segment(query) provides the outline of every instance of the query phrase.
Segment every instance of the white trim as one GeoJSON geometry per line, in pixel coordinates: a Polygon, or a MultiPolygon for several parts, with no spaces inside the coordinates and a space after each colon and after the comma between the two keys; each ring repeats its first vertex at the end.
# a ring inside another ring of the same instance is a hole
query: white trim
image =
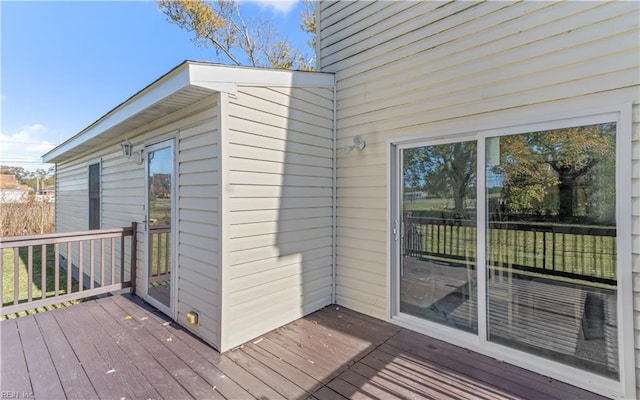
{"type": "Polygon", "coordinates": [[[314,0],[314,16],[316,20],[315,22],[316,32],[315,31],[316,37],[316,45],[314,50],[316,58],[316,71],[322,71],[321,58],[321,50],[322,48],[320,44],[321,34],[321,18],[320,14],[321,10],[320,4],[320,0],[314,0]]]}
{"type": "Polygon", "coordinates": [[[476,235],[476,270],[477,316],[478,341],[480,346],[484,346],[488,342],[487,337],[487,319],[480,316],[487,316],[487,278],[486,251],[480,251],[480,249],[486,249],[486,233],[487,229],[486,208],[486,191],[485,162],[486,164],[485,143],[486,139],[478,135],[477,139],[476,178],[476,224],[477,228],[476,235]]]}
{"type": "Polygon", "coordinates": [[[620,106],[617,123],[617,134],[616,191],[617,195],[616,220],[617,224],[618,290],[619,294],[617,306],[618,318],[618,332],[620,375],[625,397],[634,397],[636,392],[634,331],[633,288],[633,263],[632,259],[633,243],[632,220],[627,217],[632,215],[632,152],[633,140],[632,129],[633,119],[631,102],[620,106]]]}
{"type": "Polygon", "coordinates": [[[235,92],[221,89],[235,85],[301,87],[325,87],[330,88],[334,86],[334,75],[330,73],[259,68],[232,66],[227,66],[193,62],[189,62],[190,84],[206,88],[210,88],[216,91],[221,91],[231,94],[235,94],[235,92]]]}
{"type": "Polygon", "coordinates": [[[438,132],[437,136],[415,135],[387,140],[387,180],[389,184],[387,225],[388,233],[388,305],[390,322],[469,349],[489,356],[494,357],[613,398],[634,398],[636,393],[636,388],[633,316],[632,223],[629,217],[632,213],[631,173],[632,155],[632,103],[620,104],[548,116],[530,117],[522,120],[478,126],[474,131],[461,128],[438,132]],[[480,229],[486,229],[486,210],[478,205],[486,203],[484,171],[485,157],[484,152],[486,139],[490,137],[593,124],[616,121],[616,149],[617,153],[616,172],[616,219],[618,263],[617,296],[619,364],[620,382],[554,361],[487,341],[486,335],[486,249],[485,235],[480,229]],[[400,150],[418,146],[425,143],[434,144],[468,140],[471,134],[478,142],[477,212],[478,232],[477,236],[478,254],[477,265],[478,287],[478,309],[479,315],[478,336],[398,312],[399,303],[397,261],[399,249],[393,239],[392,222],[400,212],[400,197],[401,164],[397,155],[400,150]]]}
{"type": "Polygon", "coordinates": [[[229,196],[225,195],[226,190],[229,180],[229,171],[228,164],[229,144],[227,131],[229,122],[228,110],[229,106],[229,95],[224,93],[220,93],[219,98],[218,105],[219,141],[220,170],[219,180],[220,195],[219,246],[219,299],[219,330],[218,334],[219,340],[219,351],[223,352],[229,349],[229,336],[226,331],[229,326],[229,296],[228,294],[229,286],[226,281],[227,263],[225,252],[229,247],[230,240],[227,227],[229,223],[229,196]]]}
{"type": "Polygon", "coordinates": [[[332,130],[332,248],[331,297],[331,304],[336,304],[337,254],[337,89],[334,84],[332,94],[333,92],[333,107],[332,130]]]}

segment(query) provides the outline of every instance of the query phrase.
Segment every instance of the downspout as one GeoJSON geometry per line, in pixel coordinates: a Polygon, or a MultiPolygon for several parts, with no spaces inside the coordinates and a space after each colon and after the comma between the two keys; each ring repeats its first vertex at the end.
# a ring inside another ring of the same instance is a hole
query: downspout
{"type": "Polygon", "coordinates": [[[334,75],[333,98],[333,149],[332,172],[332,240],[332,304],[336,303],[336,269],[337,257],[336,253],[337,243],[337,92],[335,80],[335,75],[334,75]]]}

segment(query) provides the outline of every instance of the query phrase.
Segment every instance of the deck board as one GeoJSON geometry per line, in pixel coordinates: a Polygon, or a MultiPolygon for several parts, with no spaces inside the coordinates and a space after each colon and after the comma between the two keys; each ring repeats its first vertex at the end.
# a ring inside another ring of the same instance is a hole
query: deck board
{"type": "Polygon", "coordinates": [[[6,392],[28,394],[32,394],[33,392],[21,341],[16,322],[15,320],[8,320],[1,323],[0,336],[1,340],[0,363],[0,381],[2,392],[6,392]]]}
{"type": "Polygon", "coordinates": [[[241,399],[310,399],[323,400],[412,398],[508,400],[523,399],[603,399],[597,395],[490,358],[337,306],[331,306],[255,339],[242,347],[221,355],[214,349],[135,296],[124,295],[108,297],[49,312],[1,322],[2,338],[0,391],[35,395],[35,399],[84,398],[168,399],[172,398],[241,399]]]}
{"type": "Polygon", "coordinates": [[[151,318],[142,308],[136,312],[132,312],[128,313],[117,305],[114,301],[109,302],[105,301],[100,305],[109,312],[116,321],[126,329],[128,334],[141,346],[152,355],[173,378],[195,398],[217,398],[222,399],[224,397],[215,391],[211,385],[195,372],[191,368],[188,364],[178,358],[178,356],[166,347],[166,343],[158,340],[149,334],[139,322],[151,318]],[[132,319],[125,319],[129,315],[132,319]]]}
{"type": "Polygon", "coordinates": [[[65,393],[46,345],[36,321],[34,318],[19,318],[16,321],[23,345],[23,349],[31,380],[34,395],[38,397],[49,396],[53,398],[65,398],[65,393]]]}
{"type": "Polygon", "coordinates": [[[132,366],[132,361],[122,349],[118,347],[117,341],[112,338],[102,330],[97,322],[88,311],[86,307],[70,307],[52,311],[81,362],[83,367],[94,384],[96,391],[100,397],[135,398],[133,397],[156,398],[162,397],[146,379],[138,369],[132,366]]]}
{"type": "Polygon", "coordinates": [[[135,341],[119,323],[115,321],[101,305],[104,302],[90,302],[86,308],[109,336],[118,338],[118,344],[130,357],[137,369],[141,371],[144,376],[153,387],[165,398],[173,398],[188,399],[193,397],[176,381],[172,377],[153,356],[153,355],[135,341]]]}
{"type": "Polygon", "coordinates": [[[77,399],[88,399],[97,397],[97,394],[90,380],[86,374],[67,339],[52,313],[48,312],[33,315],[40,328],[44,339],[67,397],[77,399]]]}

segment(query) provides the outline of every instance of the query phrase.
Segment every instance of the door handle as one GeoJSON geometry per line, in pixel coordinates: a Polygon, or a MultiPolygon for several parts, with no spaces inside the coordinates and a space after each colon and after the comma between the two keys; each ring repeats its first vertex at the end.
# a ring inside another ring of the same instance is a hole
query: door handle
{"type": "Polygon", "coordinates": [[[395,220],[394,220],[392,232],[393,232],[394,240],[394,241],[398,241],[399,239],[399,223],[397,219],[395,220]]]}

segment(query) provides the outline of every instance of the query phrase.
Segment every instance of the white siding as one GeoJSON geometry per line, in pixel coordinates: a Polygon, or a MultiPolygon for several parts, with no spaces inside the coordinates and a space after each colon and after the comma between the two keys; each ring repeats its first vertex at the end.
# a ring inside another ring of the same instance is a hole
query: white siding
{"type": "Polygon", "coordinates": [[[225,190],[228,207],[225,226],[228,246],[225,250],[225,309],[228,316],[225,320],[225,348],[233,347],[331,303],[332,265],[332,161],[333,90],[329,89],[259,87],[239,87],[237,98],[229,99],[227,128],[225,134],[228,156],[225,190]]]}
{"type": "MultiPolygon", "coordinates": [[[[320,61],[322,71],[336,73],[338,111],[337,124],[338,150],[351,142],[353,135],[362,135],[368,144],[365,151],[348,155],[338,152],[337,303],[382,319],[388,316],[386,249],[387,184],[386,142],[389,138],[417,135],[436,135],[441,132],[489,125],[557,114],[559,110],[578,112],[582,109],[633,102],[634,106],[633,188],[633,261],[635,276],[635,310],[636,346],[640,344],[640,139],[638,27],[638,3],[554,2],[450,2],[320,2],[320,61]]],[[[636,367],[640,367],[640,349],[636,347],[636,367]]]]}
{"type": "Polygon", "coordinates": [[[220,222],[219,214],[220,208],[220,137],[216,103],[210,103],[205,110],[182,121],[179,129],[178,150],[178,195],[177,230],[178,252],[177,287],[177,322],[198,334],[202,339],[219,348],[219,340],[220,256],[219,252],[220,222]],[[199,323],[195,326],[186,323],[186,314],[190,311],[196,311],[199,315],[199,323]]]}
{"type": "MultiPolygon", "coordinates": [[[[218,326],[219,314],[218,301],[219,297],[217,237],[219,233],[216,224],[219,206],[219,157],[216,106],[216,95],[129,133],[126,137],[134,144],[134,150],[143,149],[145,145],[152,144],[174,136],[178,133],[177,143],[178,149],[178,228],[177,233],[178,249],[177,314],[177,320],[214,346],[219,346],[218,326]],[[200,313],[199,326],[187,325],[185,318],[186,313],[192,309],[200,313]]],[[[122,137],[75,160],[57,164],[57,177],[56,228],[58,232],[88,230],[88,165],[97,162],[101,162],[101,228],[130,226],[133,221],[142,222],[145,217],[145,199],[144,166],[122,157],[119,144],[126,138],[122,137]]],[[[144,288],[144,270],[146,259],[146,234],[143,224],[138,224],[136,287],[138,294],[142,295],[144,288]]],[[[88,248],[83,259],[88,260],[88,248]]],[[[130,258],[128,251],[124,257],[130,258]]]]}
{"type": "Polygon", "coordinates": [[[56,232],[68,232],[88,230],[88,202],[89,198],[88,189],[88,166],[91,162],[81,161],[82,162],[58,164],[56,170],[56,232]]]}

